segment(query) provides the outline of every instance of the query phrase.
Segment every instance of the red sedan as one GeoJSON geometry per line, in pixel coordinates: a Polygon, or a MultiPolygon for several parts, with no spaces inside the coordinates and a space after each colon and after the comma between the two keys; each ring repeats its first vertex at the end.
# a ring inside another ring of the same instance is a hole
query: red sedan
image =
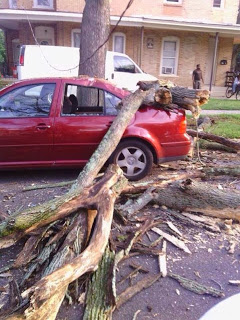
{"type": "MultiPolygon", "coordinates": [[[[82,167],[88,160],[109,128],[117,112],[116,106],[122,98],[129,94],[129,92],[115,87],[106,81],[87,77],[79,78],[51,78],[24,80],[0,90],[0,169],[21,168],[66,167],[82,167]]],[[[119,164],[127,178],[134,180],[141,179],[149,173],[154,163],[160,163],[184,158],[188,153],[190,146],[190,140],[186,132],[186,120],[184,111],[167,112],[157,108],[143,105],[137,112],[124,133],[120,143],[109,160],[119,164]]]]}

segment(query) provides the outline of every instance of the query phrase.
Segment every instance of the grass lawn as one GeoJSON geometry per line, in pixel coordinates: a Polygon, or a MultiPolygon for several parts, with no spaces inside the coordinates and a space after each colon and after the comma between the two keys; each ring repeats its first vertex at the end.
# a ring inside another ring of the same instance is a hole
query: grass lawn
{"type": "Polygon", "coordinates": [[[204,110],[240,110],[240,100],[232,99],[220,99],[210,98],[209,102],[201,107],[204,110]]]}
{"type": "MultiPolygon", "coordinates": [[[[212,134],[222,136],[226,138],[233,139],[240,139],[240,114],[236,114],[228,115],[221,114],[219,115],[208,115],[208,116],[213,122],[212,126],[207,129],[206,131],[212,134]]],[[[195,129],[194,126],[194,120],[189,117],[187,117],[188,124],[191,128],[195,129]]]]}

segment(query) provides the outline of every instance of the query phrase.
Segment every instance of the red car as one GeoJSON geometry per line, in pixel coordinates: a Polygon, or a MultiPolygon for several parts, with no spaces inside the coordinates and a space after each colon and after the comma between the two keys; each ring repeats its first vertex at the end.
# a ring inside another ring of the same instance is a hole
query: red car
{"type": "MultiPolygon", "coordinates": [[[[116,106],[121,99],[130,93],[116,87],[106,81],[87,77],[79,78],[51,78],[24,80],[0,90],[0,169],[21,168],[64,167],[82,167],[88,160],[109,128],[117,112],[116,106]]],[[[157,163],[181,159],[187,155],[190,147],[190,140],[186,132],[186,120],[184,111],[167,112],[157,108],[143,105],[136,113],[123,135],[121,141],[109,160],[119,164],[127,178],[131,180],[139,180],[148,174],[152,167],[153,163],[157,163]]]]}

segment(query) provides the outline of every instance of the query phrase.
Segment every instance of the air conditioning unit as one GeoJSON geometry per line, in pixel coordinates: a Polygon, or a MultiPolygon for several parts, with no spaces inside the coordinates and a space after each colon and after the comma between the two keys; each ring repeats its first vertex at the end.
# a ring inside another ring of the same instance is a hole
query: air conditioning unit
{"type": "Polygon", "coordinates": [[[163,74],[173,74],[173,67],[164,67],[162,68],[163,74]]]}

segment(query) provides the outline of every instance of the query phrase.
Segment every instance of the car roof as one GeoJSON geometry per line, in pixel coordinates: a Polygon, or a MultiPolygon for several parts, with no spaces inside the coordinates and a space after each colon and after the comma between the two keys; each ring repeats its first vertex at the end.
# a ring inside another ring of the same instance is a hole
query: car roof
{"type": "Polygon", "coordinates": [[[37,83],[41,83],[47,81],[47,82],[56,81],[63,81],[66,83],[82,85],[88,87],[97,87],[104,90],[109,91],[114,94],[122,98],[130,94],[131,93],[127,90],[122,89],[117,87],[112,83],[104,79],[95,77],[91,77],[84,75],[82,75],[78,77],[52,77],[36,78],[26,79],[18,81],[17,81],[13,84],[22,84],[27,83],[25,84],[37,83]]]}

